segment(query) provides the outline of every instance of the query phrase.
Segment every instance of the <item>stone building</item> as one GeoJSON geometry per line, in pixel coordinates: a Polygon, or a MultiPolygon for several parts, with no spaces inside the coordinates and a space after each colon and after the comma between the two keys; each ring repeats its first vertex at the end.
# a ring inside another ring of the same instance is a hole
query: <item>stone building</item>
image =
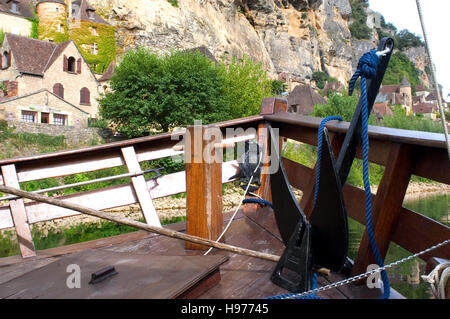
{"type": "Polygon", "coordinates": [[[63,126],[72,126],[82,128],[86,128],[88,125],[89,114],[46,89],[42,89],[32,93],[0,100],[0,119],[3,119],[28,123],[36,123],[51,124],[63,126]]]}
{"type": "Polygon", "coordinates": [[[116,54],[115,28],[107,23],[104,19],[99,16],[94,8],[85,0],[39,0],[36,6],[36,12],[39,19],[39,39],[59,43],[69,40],[73,40],[82,53],[86,61],[95,72],[100,73],[105,72],[110,63],[115,60],[116,54]]]}
{"type": "Polygon", "coordinates": [[[29,36],[31,32],[32,23],[29,19],[34,18],[33,10],[29,0],[0,0],[0,30],[6,33],[10,33],[18,35],[29,36]]]}
{"type": "Polygon", "coordinates": [[[411,85],[405,77],[403,77],[401,84],[389,85],[382,85],[376,98],[375,103],[386,103],[389,105],[401,105],[409,115],[412,111],[412,98],[413,100],[411,85]]]}
{"type": "MultiPolygon", "coordinates": [[[[69,104],[80,110],[92,118],[98,118],[98,99],[102,90],[96,78],[73,41],[67,41],[59,44],[15,35],[7,33],[1,48],[1,52],[8,52],[8,63],[3,65],[0,71],[0,79],[7,88],[6,93],[3,99],[10,99],[14,97],[31,96],[36,92],[40,92],[44,89],[56,95],[69,104]]],[[[76,123],[76,119],[72,119],[68,113],[67,124],[76,123]]],[[[22,120],[16,112],[15,120],[22,120]]],[[[84,115],[80,121],[85,124],[84,115]]],[[[74,111],[72,117],[79,113],[74,111]]]]}
{"type": "Polygon", "coordinates": [[[294,113],[302,115],[310,115],[314,110],[314,106],[318,104],[326,104],[327,100],[314,90],[311,86],[307,85],[297,85],[293,90],[288,96],[288,111],[294,113]]]}

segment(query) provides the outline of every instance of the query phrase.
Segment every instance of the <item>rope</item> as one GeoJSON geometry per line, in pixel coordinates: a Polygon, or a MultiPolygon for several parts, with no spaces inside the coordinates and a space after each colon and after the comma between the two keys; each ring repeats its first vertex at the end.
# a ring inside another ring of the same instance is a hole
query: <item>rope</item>
{"type": "Polygon", "coordinates": [[[311,284],[311,288],[312,292],[308,294],[300,296],[296,296],[299,294],[286,294],[278,295],[266,298],[267,299],[324,299],[318,296],[317,296],[315,292],[314,291],[318,289],[317,273],[314,272],[312,277],[311,284]]]}
{"type": "MultiPolygon", "coordinates": [[[[227,224],[227,225],[221,234],[215,242],[219,242],[228,230],[235,218],[237,214],[245,199],[245,197],[249,189],[255,174],[260,166],[261,165],[262,157],[262,153],[261,151],[258,164],[252,174],[243,195],[241,200],[238,206],[227,224]]],[[[209,254],[213,249],[213,247],[212,247],[205,252],[205,256],[209,254]]]]}
{"type": "Polygon", "coordinates": [[[243,200],[242,203],[245,204],[253,203],[271,207],[272,209],[274,208],[272,203],[266,200],[258,198],[248,198],[243,200]]]}
{"type": "MultiPolygon", "coordinates": [[[[368,156],[369,152],[368,121],[369,113],[368,115],[367,94],[366,79],[371,79],[375,78],[379,62],[379,59],[376,50],[372,50],[362,56],[358,64],[357,70],[350,81],[349,88],[349,96],[353,93],[357,79],[361,77],[360,85],[361,87],[361,118],[362,130],[361,132],[362,142],[363,179],[365,192],[366,212],[366,227],[370,245],[373,255],[378,265],[382,267],[383,265],[383,259],[379,251],[375,238],[374,228],[372,216],[372,195],[370,187],[369,170],[369,160],[368,156]]],[[[382,271],[381,275],[383,283],[383,288],[384,292],[382,298],[384,299],[388,299],[390,295],[390,283],[386,271],[382,271]]]]}
{"type": "Polygon", "coordinates": [[[313,293],[322,292],[328,290],[337,288],[360,280],[379,272],[393,267],[435,250],[448,244],[450,244],[450,238],[444,241],[431,247],[407,257],[394,262],[390,264],[367,272],[350,278],[345,279],[341,281],[333,283],[329,285],[307,291],[302,293],[286,295],[286,298],[278,298],[281,299],[301,299],[301,297],[309,295],[313,293]]]}
{"type": "Polygon", "coordinates": [[[445,299],[446,297],[445,288],[447,283],[450,278],[450,263],[445,263],[437,265],[429,275],[425,275],[421,276],[423,280],[429,283],[431,287],[432,292],[435,297],[439,299],[445,299]]]}
{"type": "Polygon", "coordinates": [[[317,153],[316,174],[316,181],[315,185],[314,202],[314,206],[315,204],[317,199],[319,188],[320,172],[321,156],[322,152],[323,130],[325,126],[326,123],[332,120],[344,121],[343,120],[340,116],[330,116],[325,118],[324,118],[321,122],[319,126],[318,133],[318,144],[317,153]]]}
{"type": "Polygon", "coordinates": [[[440,90],[438,86],[437,77],[435,72],[435,68],[433,63],[427,35],[424,22],[423,15],[421,7],[419,0],[416,0],[417,7],[419,16],[424,37],[425,45],[430,62],[431,66],[431,71],[437,96],[440,114],[446,140],[448,155],[450,161],[450,141],[449,139],[447,125],[445,117],[445,113],[442,104],[441,94],[440,90]]]}

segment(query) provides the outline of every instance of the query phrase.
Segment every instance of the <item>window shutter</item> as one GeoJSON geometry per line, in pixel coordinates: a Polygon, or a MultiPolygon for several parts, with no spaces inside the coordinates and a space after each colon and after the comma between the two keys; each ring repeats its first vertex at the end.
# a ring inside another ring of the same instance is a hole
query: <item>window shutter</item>
{"type": "Polygon", "coordinates": [[[8,67],[11,66],[11,49],[8,54],[8,58],[7,65],[8,67]]]}
{"type": "Polygon", "coordinates": [[[64,55],[63,67],[63,71],[67,72],[68,70],[68,59],[66,55],[64,55]]]}
{"type": "Polygon", "coordinates": [[[77,61],[77,73],[80,74],[81,74],[81,71],[82,61],[80,57],[77,61]]]}
{"type": "Polygon", "coordinates": [[[80,104],[83,104],[90,105],[90,93],[89,89],[86,88],[82,88],[80,91],[80,104]]]}
{"type": "Polygon", "coordinates": [[[3,57],[0,53],[0,70],[3,66],[2,65],[3,57]]]}

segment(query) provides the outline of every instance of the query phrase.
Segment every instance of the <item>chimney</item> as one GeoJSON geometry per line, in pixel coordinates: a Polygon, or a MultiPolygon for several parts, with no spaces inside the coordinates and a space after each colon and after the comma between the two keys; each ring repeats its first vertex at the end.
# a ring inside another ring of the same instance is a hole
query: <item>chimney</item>
{"type": "Polygon", "coordinates": [[[18,96],[18,82],[16,81],[7,81],[5,84],[7,88],[7,98],[14,97],[18,96]]]}
{"type": "Polygon", "coordinates": [[[70,25],[72,20],[72,0],[66,0],[68,13],[68,26],[70,29],[70,25]]]}

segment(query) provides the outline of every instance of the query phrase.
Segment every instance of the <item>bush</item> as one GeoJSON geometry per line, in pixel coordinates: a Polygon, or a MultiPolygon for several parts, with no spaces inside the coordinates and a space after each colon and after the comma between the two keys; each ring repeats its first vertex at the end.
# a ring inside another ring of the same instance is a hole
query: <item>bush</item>
{"type": "Polygon", "coordinates": [[[403,77],[406,77],[414,90],[416,85],[420,84],[419,72],[415,66],[404,53],[400,52],[395,52],[391,57],[383,81],[383,85],[397,84],[401,83],[403,77]]]}
{"type": "Polygon", "coordinates": [[[224,96],[230,108],[230,114],[232,118],[239,118],[259,114],[262,99],[266,97],[272,96],[272,82],[268,79],[267,74],[263,69],[261,63],[254,63],[247,55],[242,59],[233,58],[231,64],[227,65],[222,62],[218,68],[224,84],[224,96]]]}
{"type": "Polygon", "coordinates": [[[367,19],[367,14],[365,10],[368,6],[367,2],[363,0],[351,0],[350,3],[352,11],[352,16],[354,21],[349,27],[351,33],[354,38],[359,39],[371,39],[372,30],[366,25],[367,19]]]}
{"type": "Polygon", "coordinates": [[[395,106],[393,111],[394,115],[392,116],[385,116],[381,124],[382,126],[401,129],[422,131],[439,133],[443,133],[443,129],[441,124],[430,119],[419,114],[417,115],[406,115],[406,111],[400,106],[395,106]]]}
{"type": "Polygon", "coordinates": [[[224,86],[223,81],[212,61],[198,52],[173,52],[160,57],[145,48],[141,48],[135,51],[128,52],[116,70],[111,80],[111,87],[113,92],[108,93],[99,101],[101,106],[100,111],[102,117],[117,124],[117,129],[129,137],[139,136],[146,129],[153,129],[152,131],[167,131],[171,128],[193,124],[194,120],[202,120],[204,124],[225,120],[230,117],[230,109],[224,94],[224,86]]]}

